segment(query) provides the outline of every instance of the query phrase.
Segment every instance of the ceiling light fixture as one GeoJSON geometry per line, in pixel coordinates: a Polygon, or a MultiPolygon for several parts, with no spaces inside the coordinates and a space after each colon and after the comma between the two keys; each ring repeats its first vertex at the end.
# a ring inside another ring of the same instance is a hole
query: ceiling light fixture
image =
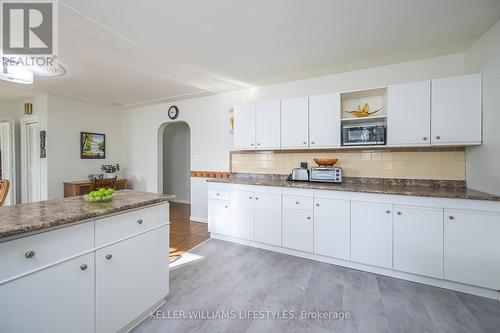
{"type": "Polygon", "coordinates": [[[34,78],[33,72],[21,67],[4,64],[0,73],[0,79],[10,82],[24,84],[33,84],[34,78]]]}
{"type": "Polygon", "coordinates": [[[57,63],[51,63],[53,64],[48,64],[40,66],[37,66],[39,65],[34,66],[24,67],[27,69],[37,76],[59,76],[63,75],[67,72],[66,71],[64,67],[57,63]]]}

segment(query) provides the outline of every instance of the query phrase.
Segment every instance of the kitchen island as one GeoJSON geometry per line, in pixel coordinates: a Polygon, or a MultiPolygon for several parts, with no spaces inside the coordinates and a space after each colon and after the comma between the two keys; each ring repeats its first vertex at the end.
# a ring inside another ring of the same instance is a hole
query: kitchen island
{"type": "Polygon", "coordinates": [[[0,208],[0,320],[3,332],[106,332],[127,331],[147,316],[148,312],[164,303],[164,297],[169,293],[169,258],[169,202],[174,196],[126,190],[116,192],[113,202],[87,203],[80,196],[0,208]]]}

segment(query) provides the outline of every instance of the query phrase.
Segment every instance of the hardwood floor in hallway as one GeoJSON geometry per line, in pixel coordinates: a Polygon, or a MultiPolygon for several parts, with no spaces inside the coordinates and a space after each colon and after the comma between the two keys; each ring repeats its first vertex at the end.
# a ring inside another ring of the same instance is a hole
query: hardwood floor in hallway
{"type": "Polygon", "coordinates": [[[170,252],[169,254],[170,262],[178,258],[183,254],[195,246],[208,239],[210,236],[208,232],[208,224],[198,222],[190,221],[190,205],[186,204],[176,203],[170,202],[170,252]]]}

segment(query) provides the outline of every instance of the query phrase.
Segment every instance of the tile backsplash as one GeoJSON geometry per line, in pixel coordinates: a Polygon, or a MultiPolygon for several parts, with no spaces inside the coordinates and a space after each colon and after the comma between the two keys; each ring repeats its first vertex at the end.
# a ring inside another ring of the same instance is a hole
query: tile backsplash
{"type": "Polygon", "coordinates": [[[245,152],[232,152],[231,157],[231,172],[274,174],[288,174],[303,161],[308,162],[309,166],[316,166],[313,158],[321,157],[335,158],[339,159],[336,165],[342,168],[344,176],[351,177],[393,178],[412,179],[457,180],[465,180],[465,152],[463,148],[420,148],[408,150],[402,149],[395,149],[357,150],[353,149],[315,152],[311,151],[290,152],[280,151],[245,152]]]}

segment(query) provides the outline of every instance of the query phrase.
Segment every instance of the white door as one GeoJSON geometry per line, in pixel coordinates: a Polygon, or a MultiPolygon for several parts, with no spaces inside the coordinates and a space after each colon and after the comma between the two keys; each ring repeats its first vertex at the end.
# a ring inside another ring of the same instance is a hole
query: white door
{"type": "Polygon", "coordinates": [[[443,209],[397,206],[393,208],[396,214],[394,218],[394,269],[402,271],[436,278],[443,279],[443,209]]]}
{"type": "Polygon", "coordinates": [[[298,97],[281,100],[281,148],[307,148],[309,143],[308,113],[308,97],[298,97]]]}
{"type": "Polygon", "coordinates": [[[309,98],[309,144],[311,148],[319,148],[340,147],[340,127],[340,111],[341,107],[340,94],[335,92],[334,94],[330,94],[311,96],[309,98]]]}
{"type": "Polygon", "coordinates": [[[388,268],[392,268],[392,248],[393,238],[392,205],[361,202],[351,202],[351,261],[388,268]]]}
{"type": "Polygon", "coordinates": [[[482,89],[481,84],[482,78],[481,74],[471,74],[469,75],[459,76],[432,80],[431,127],[432,138],[430,142],[434,145],[455,145],[480,144],[482,139],[482,122],[481,118],[482,108],[482,89]]]}
{"type": "Polygon", "coordinates": [[[313,252],[313,212],[311,211],[285,209],[283,210],[282,237],[282,246],[288,248],[305,252],[313,252]]]}
{"type": "Polygon", "coordinates": [[[222,200],[208,199],[208,222],[209,232],[218,234],[227,235],[229,234],[229,201],[222,200]]]}
{"type": "Polygon", "coordinates": [[[229,231],[231,236],[249,240],[254,240],[254,193],[249,191],[243,191],[235,190],[230,192],[230,224],[229,231]]]}
{"type": "Polygon", "coordinates": [[[56,333],[79,332],[84,333],[93,332],[94,328],[94,254],[90,253],[15,280],[0,286],[0,332],[17,332],[30,333],[47,332],[56,333]]]}
{"type": "Polygon", "coordinates": [[[267,102],[256,103],[256,148],[261,149],[280,148],[280,101],[271,101],[267,102]]]}
{"type": "Polygon", "coordinates": [[[25,193],[24,197],[26,202],[36,202],[41,200],[41,181],[40,158],[40,153],[39,122],[27,122],[25,125],[25,164],[24,168],[25,172],[25,186],[23,186],[25,193]]]}
{"type": "Polygon", "coordinates": [[[499,243],[500,227],[500,214],[472,212],[453,210],[445,210],[444,217],[444,279],[487,288],[496,290],[500,290],[500,247],[499,243]]]}
{"type": "Polygon", "coordinates": [[[388,145],[395,146],[426,146],[430,145],[431,111],[431,88],[430,81],[421,81],[388,86],[387,105],[388,116],[387,125],[387,137],[388,145]]]}
{"type": "Polygon", "coordinates": [[[141,315],[143,311],[154,305],[169,293],[169,230],[167,225],[159,228],[106,247],[95,252],[96,280],[96,333],[116,332],[141,315]]]}
{"type": "Polygon", "coordinates": [[[255,120],[255,104],[245,104],[245,105],[234,106],[234,148],[239,149],[255,149],[255,120]]]}
{"type": "Polygon", "coordinates": [[[11,184],[10,190],[8,195],[4,203],[4,206],[8,206],[15,202],[14,191],[15,187],[14,158],[15,158],[13,141],[14,135],[14,130],[12,122],[8,121],[0,121],[0,179],[4,179],[8,180],[11,184]]]}
{"type": "Polygon", "coordinates": [[[314,253],[322,255],[346,260],[350,260],[350,201],[318,198],[314,198],[314,253]]]}
{"type": "Polygon", "coordinates": [[[273,193],[255,192],[255,199],[255,241],[277,246],[281,246],[281,195],[273,193]]]}

